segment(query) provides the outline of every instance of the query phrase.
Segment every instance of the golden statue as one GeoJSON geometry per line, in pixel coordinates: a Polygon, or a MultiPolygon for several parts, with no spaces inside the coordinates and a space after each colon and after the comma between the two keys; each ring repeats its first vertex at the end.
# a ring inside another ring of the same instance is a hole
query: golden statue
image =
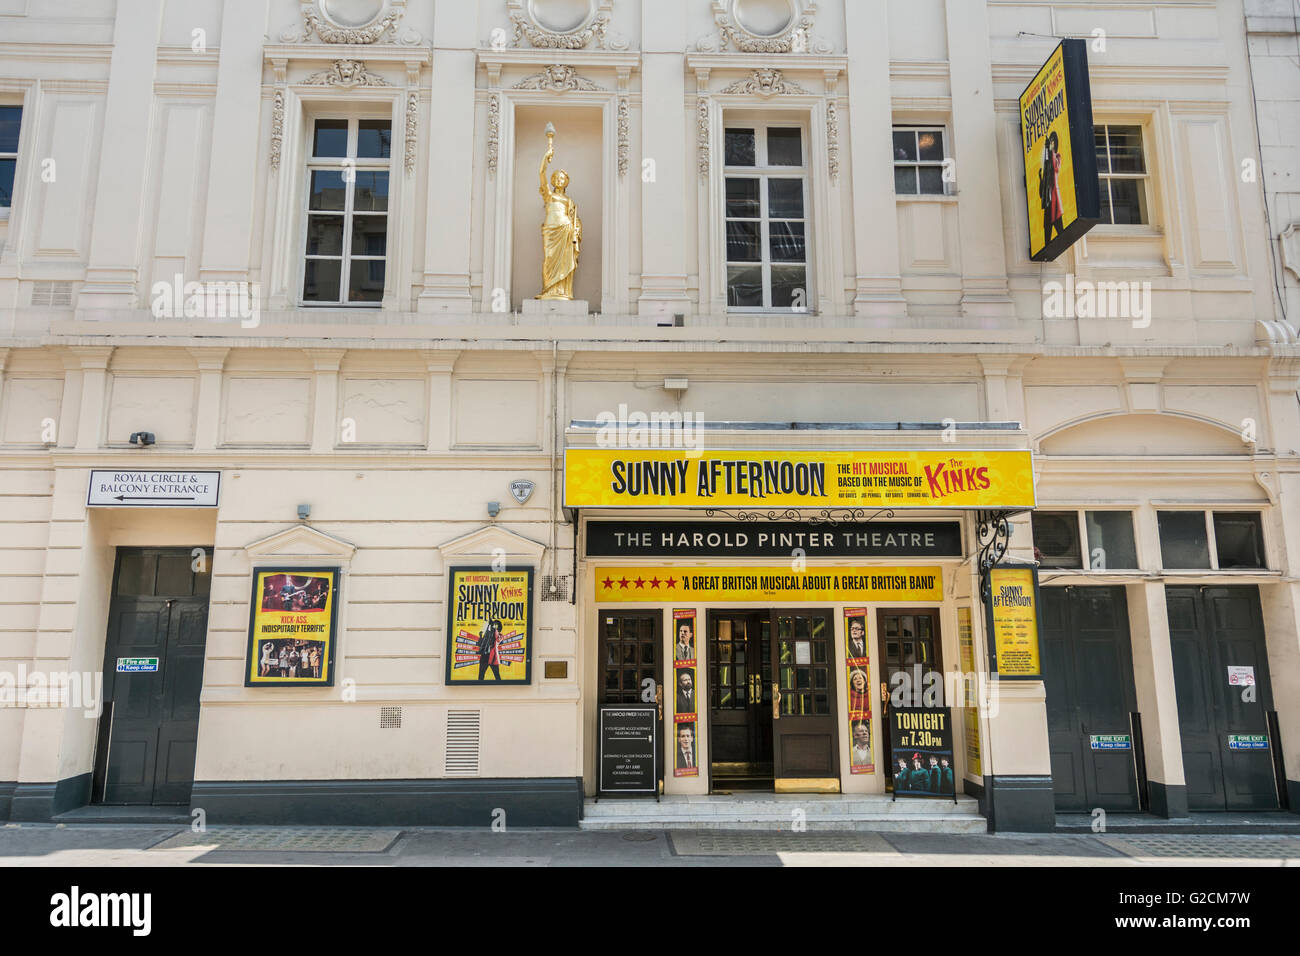
{"type": "Polygon", "coordinates": [[[547,168],[554,155],[554,126],[549,122],[545,130],[548,140],[548,147],[539,171],[540,193],[544,204],[545,218],[541,227],[543,247],[542,277],[543,291],[535,298],[545,300],[573,300],[573,278],[579,261],[582,226],[575,203],[565,192],[570,181],[566,171],[558,169],[553,173],[548,184],[547,168]]]}

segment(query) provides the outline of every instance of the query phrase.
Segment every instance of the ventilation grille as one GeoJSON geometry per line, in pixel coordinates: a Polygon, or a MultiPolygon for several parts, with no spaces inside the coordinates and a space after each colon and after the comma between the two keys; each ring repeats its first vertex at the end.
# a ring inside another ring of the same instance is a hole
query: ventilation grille
{"type": "Polygon", "coordinates": [[[448,775],[475,776],[479,774],[480,732],[481,711],[477,710],[448,710],[447,717],[444,772],[448,775]]]}
{"type": "Polygon", "coordinates": [[[60,307],[72,306],[72,283],[65,281],[38,281],[33,284],[31,306],[60,307]]]}
{"type": "Polygon", "coordinates": [[[402,709],[399,705],[390,707],[381,707],[379,711],[379,729],[401,728],[402,724],[402,709]]]}
{"type": "Polygon", "coordinates": [[[558,575],[544,575],[540,577],[541,595],[541,601],[569,601],[570,587],[570,576],[558,575]]]}

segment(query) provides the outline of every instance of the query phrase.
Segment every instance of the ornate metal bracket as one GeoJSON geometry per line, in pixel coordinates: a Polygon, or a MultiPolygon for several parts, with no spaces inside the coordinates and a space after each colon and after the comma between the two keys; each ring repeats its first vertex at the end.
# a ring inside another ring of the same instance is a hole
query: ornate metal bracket
{"type": "Polygon", "coordinates": [[[1007,511],[976,511],[978,552],[978,565],[981,599],[987,601],[989,597],[989,571],[1003,559],[1008,549],[1010,538],[1010,529],[1007,511]]]}
{"type": "Polygon", "coordinates": [[[869,521],[882,517],[891,519],[896,515],[892,509],[883,509],[867,517],[866,509],[858,508],[834,508],[812,509],[810,514],[805,514],[801,509],[793,508],[784,509],[732,511],[720,509],[706,509],[704,513],[706,517],[723,516],[739,522],[776,521],[804,521],[814,525],[824,524],[833,526],[852,522],[869,521]]]}

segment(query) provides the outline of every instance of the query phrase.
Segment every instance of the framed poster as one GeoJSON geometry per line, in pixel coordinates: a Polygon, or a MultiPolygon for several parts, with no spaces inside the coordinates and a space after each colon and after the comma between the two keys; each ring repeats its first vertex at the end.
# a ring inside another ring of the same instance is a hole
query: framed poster
{"type": "Polygon", "coordinates": [[[951,713],[950,708],[913,708],[891,707],[888,716],[891,751],[896,764],[892,769],[894,798],[907,797],[955,797],[955,786],[951,713]]]}
{"type": "Polygon", "coordinates": [[[334,677],[339,568],[282,568],[254,568],[253,572],[244,686],[333,686],[334,677]]]}
{"type": "Polygon", "coordinates": [[[875,772],[871,724],[872,719],[869,646],[867,627],[867,608],[845,608],[846,685],[848,689],[848,725],[850,744],[850,772],[854,774],[871,774],[875,772]]]}
{"type": "Polygon", "coordinates": [[[674,776],[699,776],[697,740],[698,712],[698,699],[695,640],[696,628],[696,610],[690,609],[673,609],[674,657],[674,733],[676,740],[674,776]]]}
{"type": "Polygon", "coordinates": [[[533,588],[533,569],[529,567],[511,567],[499,570],[488,567],[453,567],[448,569],[449,576],[446,663],[446,681],[447,685],[527,684],[531,682],[531,640],[533,588]]]}
{"type": "Polygon", "coordinates": [[[1039,606],[1038,571],[1035,565],[1003,563],[988,570],[989,592],[986,597],[987,632],[989,636],[990,671],[1000,679],[1042,680],[1037,610],[1039,606]]]}

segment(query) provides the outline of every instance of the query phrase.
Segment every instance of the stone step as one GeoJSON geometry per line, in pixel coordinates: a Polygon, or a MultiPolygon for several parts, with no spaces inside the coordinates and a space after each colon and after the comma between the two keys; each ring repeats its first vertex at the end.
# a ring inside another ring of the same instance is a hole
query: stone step
{"type": "MultiPolygon", "coordinates": [[[[921,816],[914,817],[880,818],[866,819],[858,817],[808,819],[805,824],[807,831],[840,832],[924,832],[982,834],[987,832],[987,824],[983,817],[957,816],[953,817],[921,816]]],[[[691,817],[679,818],[621,818],[585,819],[580,822],[580,829],[590,831],[635,830],[678,830],[689,831],[712,830],[791,831],[790,820],[770,821],[691,817]]]]}
{"type": "Polygon", "coordinates": [[[796,810],[803,813],[798,822],[809,830],[838,831],[890,831],[976,833],[986,832],[987,826],[975,800],[962,795],[956,803],[948,800],[891,800],[888,796],[870,795],[737,795],[671,796],[659,800],[606,798],[599,801],[585,800],[582,830],[650,829],[655,830],[745,830],[792,831],[796,810]]]}

